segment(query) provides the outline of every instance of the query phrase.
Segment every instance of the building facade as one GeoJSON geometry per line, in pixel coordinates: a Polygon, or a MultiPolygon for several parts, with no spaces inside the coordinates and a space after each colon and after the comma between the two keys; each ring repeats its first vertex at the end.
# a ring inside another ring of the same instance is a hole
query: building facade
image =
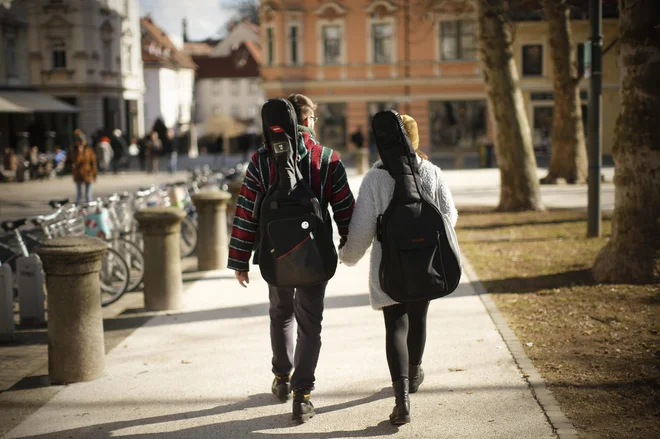
{"type": "Polygon", "coordinates": [[[140,54],[140,34],[138,4],[137,0],[24,0],[28,10],[28,18],[30,81],[33,86],[81,109],[73,124],[89,134],[120,128],[126,136],[144,134],[143,113],[144,82],[140,54]]]}
{"type": "Polygon", "coordinates": [[[178,48],[162,29],[155,24],[151,17],[147,16],[140,20],[142,32],[142,42],[141,51],[144,64],[144,79],[147,89],[145,96],[145,126],[148,131],[152,130],[156,122],[159,118],[168,129],[174,130],[177,136],[186,136],[190,129],[192,120],[193,94],[196,66],[191,57],[178,48]]]}
{"type": "Polygon", "coordinates": [[[266,99],[262,88],[259,67],[262,61],[262,52],[259,42],[259,27],[251,23],[245,21],[235,25],[224,39],[212,45],[201,42],[190,42],[186,44],[186,49],[195,54],[193,58],[198,67],[195,91],[195,120],[198,128],[197,132],[203,143],[208,143],[219,137],[223,139],[221,144],[229,144],[231,148],[225,148],[225,152],[238,148],[239,137],[245,134],[258,134],[261,130],[260,110],[266,99]]]}
{"type": "MultiPolygon", "coordinates": [[[[370,119],[376,112],[386,108],[394,108],[415,118],[420,132],[420,147],[431,152],[453,150],[458,148],[475,149],[493,135],[493,130],[482,73],[477,58],[476,6],[469,2],[459,10],[452,7],[455,2],[443,2],[444,9],[420,10],[418,3],[383,0],[304,0],[293,2],[282,0],[261,1],[261,38],[263,50],[261,72],[266,98],[285,96],[293,92],[306,94],[319,104],[318,136],[323,143],[335,148],[345,148],[352,133],[360,129],[371,144],[370,119]]],[[[552,119],[553,92],[548,25],[537,17],[525,16],[515,23],[514,57],[519,69],[521,87],[536,144],[547,140],[552,119]]],[[[616,50],[611,50],[603,57],[603,151],[611,155],[615,122],[619,109],[619,74],[616,65],[616,50]]],[[[588,23],[585,16],[571,21],[576,43],[588,39],[588,23]]],[[[616,40],[618,19],[605,18],[603,27],[605,47],[616,40]]],[[[588,80],[581,83],[585,105],[588,80]]]]}

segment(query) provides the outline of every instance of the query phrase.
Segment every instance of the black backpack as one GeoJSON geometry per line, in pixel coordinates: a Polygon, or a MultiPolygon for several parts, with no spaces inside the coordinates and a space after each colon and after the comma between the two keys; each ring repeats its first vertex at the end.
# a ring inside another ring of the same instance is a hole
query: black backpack
{"type": "Polygon", "coordinates": [[[326,282],[334,276],[337,265],[337,255],[332,236],[332,225],[328,210],[324,209],[308,184],[303,178],[297,164],[298,160],[298,141],[297,120],[294,108],[288,100],[278,98],[268,100],[262,108],[263,132],[267,154],[274,166],[275,172],[275,181],[268,189],[265,195],[258,200],[255,207],[255,218],[259,223],[256,260],[259,265],[263,278],[271,285],[278,287],[299,287],[315,285],[326,282]]]}
{"type": "Polygon", "coordinates": [[[382,258],[379,271],[380,288],[394,300],[401,303],[427,301],[448,295],[456,289],[461,277],[460,253],[455,233],[449,219],[442,214],[431,198],[422,188],[417,157],[398,113],[392,109],[378,112],[373,118],[372,125],[377,147],[384,167],[395,181],[394,195],[386,211],[378,217],[377,237],[382,247],[382,258]]]}

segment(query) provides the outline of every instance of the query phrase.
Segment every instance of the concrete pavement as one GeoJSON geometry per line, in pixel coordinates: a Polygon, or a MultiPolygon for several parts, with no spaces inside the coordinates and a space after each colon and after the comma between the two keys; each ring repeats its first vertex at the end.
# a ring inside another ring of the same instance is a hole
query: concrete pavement
{"type": "MultiPolygon", "coordinates": [[[[428,334],[424,365],[427,380],[412,398],[412,423],[397,429],[386,421],[394,403],[385,356],[384,327],[381,314],[370,309],[367,291],[368,261],[366,256],[356,268],[340,267],[327,292],[321,357],[317,371],[317,388],[312,397],[319,415],[301,427],[290,421],[291,404],[279,404],[270,393],[271,379],[267,286],[254,268],[249,289],[241,288],[228,270],[205,273],[186,290],[185,309],[179,313],[161,313],[147,321],[130,309],[114,321],[120,328],[137,328],[106,355],[106,375],[97,381],[41,390],[44,404],[5,436],[11,438],[106,438],[110,437],[221,438],[276,437],[303,438],[402,437],[431,438],[552,438],[554,433],[478,295],[465,276],[457,293],[432,303],[428,318],[428,334]]],[[[11,391],[0,394],[0,409],[21,401],[20,394],[11,391]]],[[[350,180],[356,192],[361,178],[351,173],[350,180]]]]}
{"type": "Polygon", "coordinates": [[[393,404],[384,349],[384,327],[381,314],[368,306],[367,285],[368,261],[365,257],[355,269],[342,266],[328,288],[323,333],[323,346],[317,374],[317,388],[312,397],[319,415],[301,427],[290,421],[291,404],[278,404],[271,394],[269,327],[266,284],[254,270],[249,289],[242,289],[227,271],[209,272],[187,291],[183,312],[158,315],[136,330],[106,356],[106,375],[97,381],[67,386],[5,437],[12,438],[106,438],[110,437],[213,438],[283,437],[292,438],[406,437],[427,438],[550,438],[555,436],[477,294],[466,278],[453,296],[433,302],[430,309],[424,365],[427,377],[419,392],[412,396],[412,424],[396,429],[386,421],[393,404]]]}

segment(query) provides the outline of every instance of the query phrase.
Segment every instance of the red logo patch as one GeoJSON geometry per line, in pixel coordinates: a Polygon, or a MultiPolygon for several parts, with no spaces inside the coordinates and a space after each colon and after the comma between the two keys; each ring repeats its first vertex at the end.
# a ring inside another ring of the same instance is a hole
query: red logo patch
{"type": "Polygon", "coordinates": [[[425,238],[419,238],[417,239],[413,239],[412,242],[415,243],[421,243],[425,241],[425,238]]]}
{"type": "Polygon", "coordinates": [[[270,128],[273,132],[278,133],[283,133],[284,131],[281,127],[277,126],[270,126],[270,128]]]}

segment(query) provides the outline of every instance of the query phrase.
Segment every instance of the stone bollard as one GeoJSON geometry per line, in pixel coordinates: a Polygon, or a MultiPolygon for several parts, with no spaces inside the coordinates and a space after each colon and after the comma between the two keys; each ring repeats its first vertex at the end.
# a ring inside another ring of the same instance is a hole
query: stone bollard
{"type": "Polygon", "coordinates": [[[355,150],[355,154],[356,166],[358,175],[362,175],[369,171],[369,152],[368,148],[359,148],[355,150]]]}
{"type": "Polygon", "coordinates": [[[0,342],[6,342],[14,340],[15,325],[14,318],[13,298],[14,294],[13,289],[13,276],[10,266],[5,264],[6,265],[0,265],[0,342]]]}
{"type": "Polygon", "coordinates": [[[185,217],[185,212],[181,209],[173,207],[165,207],[163,208],[148,208],[139,210],[134,216],[137,221],[144,240],[144,301],[146,309],[158,311],[163,310],[177,310],[182,308],[182,275],[180,245],[181,220],[185,217]]]}
{"type": "Polygon", "coordinates": [[[103,374],[105,353],[99,272],[102,266],[102,258],[107,249],[107,244],[100,239],[83,236],[57,238],[45,241],[37,251],[42,260],[46,279],[48,318],[48,348],[49,374],[51,383],[71,383],[94,380],[103,374]]]}
{"type": "Polygon", "coordinates": [[[198,270],[202,271],[222,269],[227,267],[228,248],[227,205],[232,196],[230,193],[223,191],[207,191],[193,195],[192,199],[198,215],[198,236],[202,238],[198,240],[197,254],[198,262],[198,270]]]}

